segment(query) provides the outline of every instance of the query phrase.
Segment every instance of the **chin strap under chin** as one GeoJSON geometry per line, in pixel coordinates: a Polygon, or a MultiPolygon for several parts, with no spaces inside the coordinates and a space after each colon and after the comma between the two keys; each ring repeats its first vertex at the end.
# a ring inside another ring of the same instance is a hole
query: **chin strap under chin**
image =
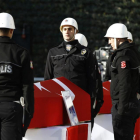
{"type": "Polygon", "coordinates": [[[117,49],[116,38],[114,38],[114,42],[115,48],[114,46],[115,50],[117,49]]]}

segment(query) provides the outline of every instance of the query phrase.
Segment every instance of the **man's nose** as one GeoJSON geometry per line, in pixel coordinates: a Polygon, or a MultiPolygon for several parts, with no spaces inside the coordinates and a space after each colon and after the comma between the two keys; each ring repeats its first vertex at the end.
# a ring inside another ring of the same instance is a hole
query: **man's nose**
{"type": "Polygon", "coordinates": [[[68,33],[68,29],[67,28],[66,33],[68,33]]]}

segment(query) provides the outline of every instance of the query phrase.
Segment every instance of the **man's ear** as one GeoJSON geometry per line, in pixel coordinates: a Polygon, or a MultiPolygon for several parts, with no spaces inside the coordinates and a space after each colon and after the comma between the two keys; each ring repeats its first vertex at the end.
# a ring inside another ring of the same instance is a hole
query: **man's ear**
{"type": "Polygon", "coordinates": [[[77,31],[79,30],[75,29],[75,34],[79,32],[77,31]]]}
{"type": "Polygon", "coordinates": [[[10,28],[10,32],[9,30],[10,34],[13,34],[13,31],[15,30],[11,29],[10,28]]]}
{"type": "Polygon", "coordinates": [[[117,42],[120,43],[122,41],[121,38],[117,38],[117,42]]]}
{"type": "Polygon", "coordinates": [[[120,38],[117,38],[117,41],[120,41],[120,38]]]}
{"type": "Polygon", "coordinates": [[[14,30],[12,29],[10,29],[9,32],[9,37],[12,38],[14,30]]]}

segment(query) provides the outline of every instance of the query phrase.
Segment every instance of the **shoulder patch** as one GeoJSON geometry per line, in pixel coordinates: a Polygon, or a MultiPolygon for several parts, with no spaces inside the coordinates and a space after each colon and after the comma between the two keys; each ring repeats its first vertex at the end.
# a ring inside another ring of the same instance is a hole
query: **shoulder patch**
{"type": "Polygon", "coordinates": [[[81,55],[87,54],[85,53],[87,52],[86,49],[82,49],[81,51],[81,55]]]}
{"type": "Polygon", "coordinates": [[[126,61],[122,61],[121,63],[121,67],[122,69],[126,68],[126,61]]]}

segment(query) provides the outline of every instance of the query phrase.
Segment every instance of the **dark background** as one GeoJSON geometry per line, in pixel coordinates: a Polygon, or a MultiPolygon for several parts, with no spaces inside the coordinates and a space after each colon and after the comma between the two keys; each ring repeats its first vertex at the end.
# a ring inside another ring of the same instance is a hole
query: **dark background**
{"type": "Polygon", "coordinates": [[[34,77],[43,77],[44,75],[45,62],[47,57],[47,54],[49,49],[58,45],[64,40],[60,32],[59,27],[63,19],[67,17],[71,17],[75,19],[78,23],[79,28],[79,32],[85,35],[88,41],[88,46],[92,51],[101,47],[105,46],[108,42],[105,42],[104,36],[108,28],[111,24],[119,22],[125,24],[130,32],[132,33],[134,41],[139,48],[140,40],[140,0],[6,0],[2,1],[0,0],[0,12],[7,12],[11,14],[14,18],[16,27],[13,38],[18,44],[29,49],[34,63],[34,77]]]}

